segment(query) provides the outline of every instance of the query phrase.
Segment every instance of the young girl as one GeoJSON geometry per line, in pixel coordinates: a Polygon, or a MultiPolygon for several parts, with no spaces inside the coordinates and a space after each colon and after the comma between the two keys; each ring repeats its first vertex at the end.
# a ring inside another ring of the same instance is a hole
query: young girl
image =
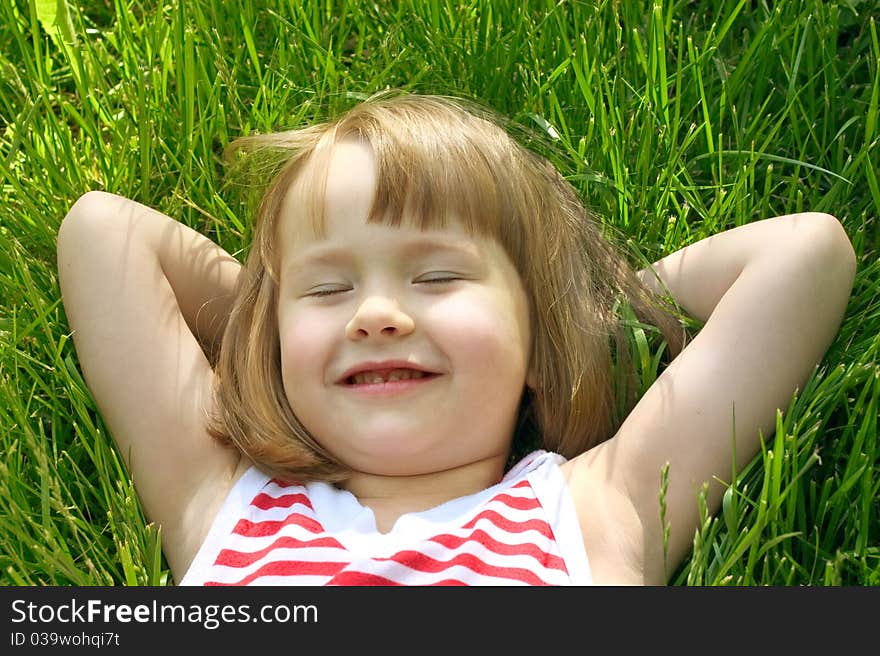
{"type": "Polygon", "coordinates": [[[245,267],[201,234],[140,204],[104,192],[88,192],[74,204],[58,232],[58,265],[65,307],[86,381],[128,466],[148,518],[161,525],[164,553],[178,584],[663,584],[688,552],[699,517],[698,495],[706,483],[709,510],[715,512],[733,466],[741,469],[775,427],[775,417],[814,371],[840,326],[854,278],[855,255],[840,222],[826,214],[806,213],[761,220],[694,243],[636,274],[610,245],[571,187],[547,161],[519,145],[489,114],[461,100],[401,94],[367,100],[334,121],[299,130],[240,139],[233,148],[281,152],[283,164],[264,195],[245,267]],[[674,359],[623,418],[612,372],[626,369],[625,348],[611,348],[622,327],[613,306],[621,298],[664,333],[674,359]],[[705,326],[685,348],[680,325],[662,298],[666,294],[705,326]],[[664,469],[666,488],[662,515],[660,493],[664,469]]]}

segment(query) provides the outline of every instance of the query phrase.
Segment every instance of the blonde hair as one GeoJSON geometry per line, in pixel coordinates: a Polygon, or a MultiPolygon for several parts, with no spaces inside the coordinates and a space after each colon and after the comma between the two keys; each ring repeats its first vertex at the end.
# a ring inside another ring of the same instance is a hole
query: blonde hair
{"type": "Polygon", "coordinates": [[[617,366],[623,373],[627,408],[637,400],[623,322],[613,309],[623,300],[639,319],[660,328],[672,357],[683,348],[684,333],[672,310],[642,284],[622,254],[603,234],[599,223],[581,203],[575,190],[546,159],[520,144],[496,114],[466,99],[394,92],[370,98],[331,121],[296,130],[240,138],[230,144],[228,153],[273,154],[278,168],[259,205],[253,240],[216,363],[215,409],[210,428],[212,435],[236,446],[267,472],[288,480],[344,480],[347,469],[315,440],[289,409],[282,382],[276,312],[279,279],[278,226],[285,196],[306,163],[315,160],[318,173],[303,211],[320,231],[327,153],[339,140],[356,138],[371,146],[377,165],[377,189],[369,221],[398,225],[405,219],[420,227],[435,227],[454,215],[472,232],[497,239],[515,265],[527,293],[531,310],[532,366],[537,378],[535,389],[525,389],[513,445],[521,452],[537,445],[571,458],[613,435],[621,419],[613,372],[612,342],[616,345],[617,366]]]}

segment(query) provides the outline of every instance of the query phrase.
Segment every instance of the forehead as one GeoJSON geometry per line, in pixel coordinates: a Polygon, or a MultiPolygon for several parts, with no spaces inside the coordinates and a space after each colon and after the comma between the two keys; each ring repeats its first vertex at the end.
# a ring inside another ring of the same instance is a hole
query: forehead
{"type": "Polygon", "coordinates": [[[334,145],[328,154],[324,179],[323,202],[324,214],[335,220],[341,217],[367,222],[371,212],[377,187],[377,169],[375,157],[370,146],[360,141],[347,140],[334,145]]]}
{"type": "Polygon", "coordinates": [[[380,226],[416,236],[423,232],[425,238],[416,241],[439,241],[445,238],[461,242],[478,236],[481,231],[466,223],[447,199],[437,198],[429,209],[432,216],[425,216],[416,205],[425,205],[424,198],[413,200],[420,195],[418,189],[407,192],[408,201],[401,207],[385,204],[384,209],[375,206],[379,182],[379,167],[371,146],[362,140],[346,139],[314,153],[294,178],[286,194],[279,219],[278,234],[283,254],[340,235],[353,239],[381,232],[380,226]],[[388,218],[398,213],[399,219],[388,218]]]}

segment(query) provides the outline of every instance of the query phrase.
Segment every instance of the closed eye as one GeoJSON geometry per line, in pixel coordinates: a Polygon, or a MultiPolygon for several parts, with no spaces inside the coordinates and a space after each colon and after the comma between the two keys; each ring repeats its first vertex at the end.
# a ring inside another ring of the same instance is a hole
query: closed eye
{"type": "MultiPolygon", "coordinates": [[[[414,282],[418,284],[422,283],[435,284],[451,283],[462,279],[461,275],[450,272],[431,272],[416,279],[414,282]]],[[[307,293],[306,296],[318,298],[327,297],[351,291],[351,288],[347,287],[343,288],[339,287],[327,287],[315,289],[307,293]]]]}
{"type": "Polygon", "coordinates": [[[416,283],[446,283],[461,280],[461,276],[450,272],[431,272],[433,273],[426,274],[415,280],[416,283]]]}
{"type": "Polygon", "coordinates": [[[324,288],[322,289],[317,289],[306,294],[307,296],[312,297],[325,297],[345,292],[350,290],[347,288],[324,288]]]}

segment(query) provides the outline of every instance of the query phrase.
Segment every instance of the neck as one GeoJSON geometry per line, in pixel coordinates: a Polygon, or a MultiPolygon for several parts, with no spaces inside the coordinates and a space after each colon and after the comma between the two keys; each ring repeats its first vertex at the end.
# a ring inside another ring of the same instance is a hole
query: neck
{"type": "Polygon", "coordinates": [[[454,499],[481,491],[499,482],[503,475],[506,456],[495,456],[443,471],[412,475],[383,475],[357,471],[341,486],[356,496],[360,502],[374,511],[380,531],[389,530],[398,517],[405,513],[423,511],[454,499]]]}

